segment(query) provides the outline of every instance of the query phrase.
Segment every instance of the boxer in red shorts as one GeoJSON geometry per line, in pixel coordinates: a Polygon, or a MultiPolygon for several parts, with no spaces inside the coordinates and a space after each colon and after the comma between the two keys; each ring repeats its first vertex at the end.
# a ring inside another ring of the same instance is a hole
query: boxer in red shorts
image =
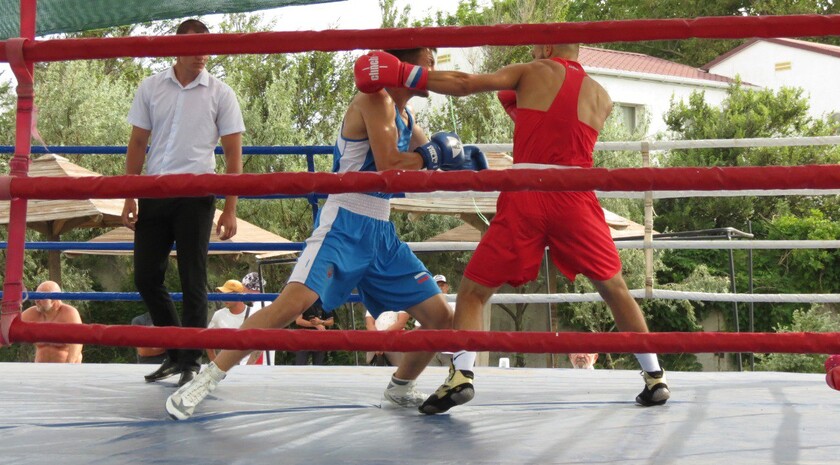
{"type": "MultiPolygon", "coordinates": [[[[588,277],[610,308],[620,331],[649,332],[642,311],[630,294],[621,273],[621,263],[599,203],[593,192],[505,192],[500,195],[495,216],[467,268],[459,289],[454,324],[454,329],[483,330],[483,307],[502,284],[518,286],[536,278],[545,247],[549,247],[552,259],[559,269],[572,281],[578,273],[588,277]]],[[[593,165],[592,152],[599,133],[612,110],[612,102],[606,91],[589,77],[578,62],[579,44],[534,45],[532,62],[507,66],[494,73],[476,75],[453,71],[418,71],[381,52],[373,52],[379,65],[377,76],[355,76],[361,90],[370,85],[397,85],[411,88],[420,87],[443,94],[461,96],[487,91],[499,91],[499,99],[515,123],[513,156],[515,168],[560,169],[588,168],[593,165]]],[[[444,412],[473,398],[473,367],[476,353],[462,351],[454,354],[448,379],[420,408],[421,413],[432,414],[444,412]]],[[[663,405],[670,395],[664,374],[655,354],[636,354],[646,385],[635,401],[642,406],[663,405]]]]}

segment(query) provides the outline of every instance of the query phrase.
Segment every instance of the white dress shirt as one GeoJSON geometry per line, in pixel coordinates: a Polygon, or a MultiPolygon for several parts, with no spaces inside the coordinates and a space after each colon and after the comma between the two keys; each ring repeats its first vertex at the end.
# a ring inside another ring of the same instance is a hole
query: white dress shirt
{"type": "Polygon", "coordinates": [[[145,79],[139,86],[127,119],[130,125],[151,131],[151,142],[147,157],[146,174],[153,175],[188,173],[199,174],[214,173],[216,164],[214,150],[221,136],[244,132],[245,128],[240,108],[233,90],[227,85],[204,70],[188,86],[182,86],[175,76],[174,69],[170,68],[145,79]]]}

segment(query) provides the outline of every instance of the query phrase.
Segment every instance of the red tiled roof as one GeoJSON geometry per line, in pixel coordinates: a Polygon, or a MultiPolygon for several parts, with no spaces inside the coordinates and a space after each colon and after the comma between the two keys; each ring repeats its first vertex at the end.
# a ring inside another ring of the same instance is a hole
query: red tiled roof
{"type": "Polygon", "coordinates": [[[728,83],[735,82],[727,77],[713,74],[697,68],[642,54],[589,47],[581,47],[579,58],[580,63],[586,67],[593,67],[651,74],[728,83]]]}
{"type": "Polygon", "coordinates": [[[716,58],[702,67],[705,70],[707,70],[759,41],[764,41],[800,49],[828,55],[840,58],[840,46],[819,43],[787,38],[771,38],[767,39],[751,39],[716,58]]]}

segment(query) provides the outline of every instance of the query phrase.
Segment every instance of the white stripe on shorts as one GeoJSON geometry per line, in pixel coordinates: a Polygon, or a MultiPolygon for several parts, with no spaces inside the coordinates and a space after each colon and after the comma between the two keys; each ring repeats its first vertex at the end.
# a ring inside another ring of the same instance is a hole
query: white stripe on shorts
{"type": "Polygon", "coordinates": [[[305,242],[305,247],[293,270],[288,282],[292,282],[305,283],[317,255],[326,236],[330,231],[339,211],[338,206],[330,205],[328,201],[321,209],[319,225],[305,242]]]}

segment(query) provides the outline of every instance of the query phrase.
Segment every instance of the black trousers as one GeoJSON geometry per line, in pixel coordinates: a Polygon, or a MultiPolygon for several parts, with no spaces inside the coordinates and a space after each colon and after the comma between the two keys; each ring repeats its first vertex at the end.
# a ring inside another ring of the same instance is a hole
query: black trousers
{"type": "MultiPolygon", "coordinates": [[[[215,200],[213,196],[196,198],[139,199],[134,252],[135,284],[156,326],[206,327],[208,310],[207,295],[207,259],[208,247],[215,209],[215,200]],[[180,319],[164,282],[169,256],[173,243],[177,243],[177,259],[180,281],[183,294],[183,311],[180,319]]],[[[202,354],[201,349],[168,349],[167,356],[184,369],[198,370],[200,366],[199,360],[202,354]]]]}
{"type": "Polygon", "coordinates": [[[320,351],[300,351],[295,353],[295,365],[308,365],[309,357],[311,353],[312,359],[312,365],[318,366],[323,365],[325,360],[326,352],[320,351]]]}

